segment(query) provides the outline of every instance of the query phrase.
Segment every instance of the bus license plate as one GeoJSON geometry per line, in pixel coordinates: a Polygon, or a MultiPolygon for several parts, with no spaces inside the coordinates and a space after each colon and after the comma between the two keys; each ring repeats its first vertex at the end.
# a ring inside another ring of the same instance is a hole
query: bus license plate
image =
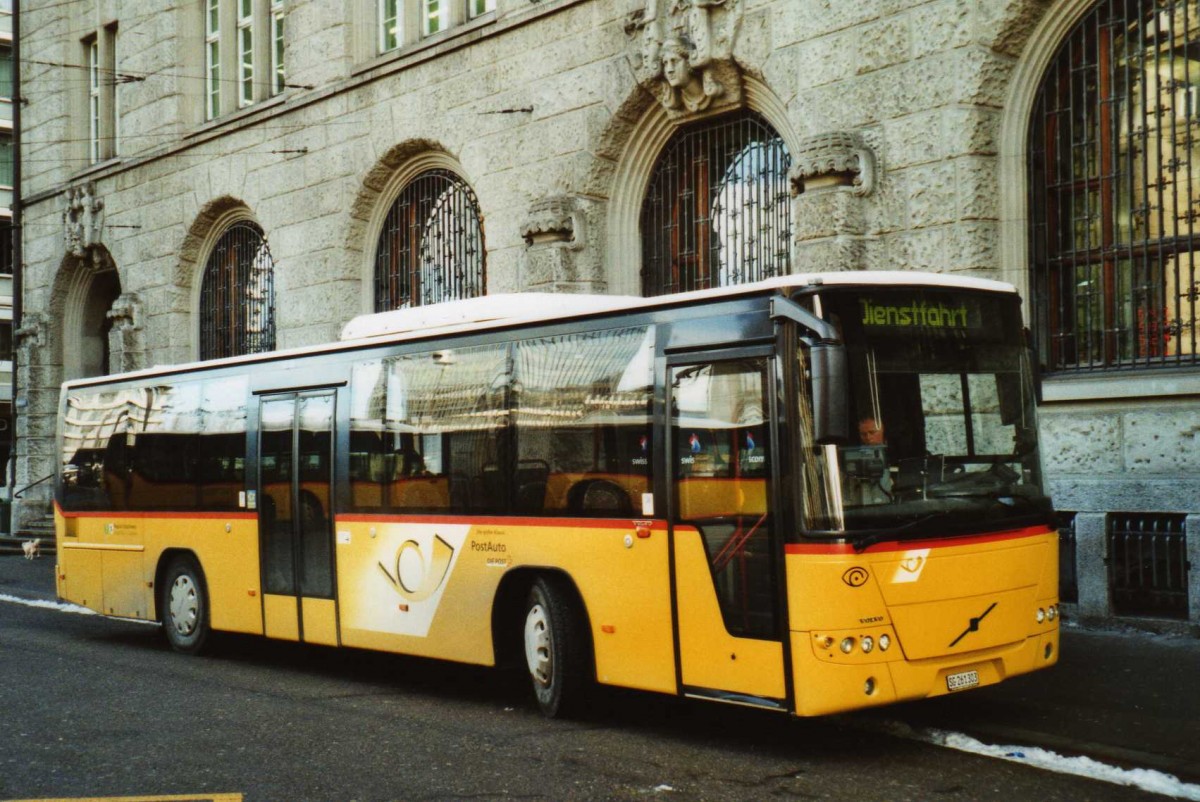
{"type": "Polygon", "coordinates": [[[978,671],[972,670],[963,672],[947,675],[946,679],[948,691],[953,692],[976,687],[979,685],[978,671]]]}

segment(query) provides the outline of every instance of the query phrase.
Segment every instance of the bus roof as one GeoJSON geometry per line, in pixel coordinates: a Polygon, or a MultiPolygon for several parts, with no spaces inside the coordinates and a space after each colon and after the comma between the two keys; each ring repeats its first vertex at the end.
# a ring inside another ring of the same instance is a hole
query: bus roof
{"type": "Polygon", "coordinates": [[[632,311],[733,298],[789,288],[801,289],[822,286],[915,286],[978,290],[1016,294],[1014,285],[991,280],[945,274],[910,271],[847,271],[839,272],[785,275],[753,283],[651,297],[554,293],[497,294],[406,309],[357,316],[345,325],[338,342],[196,362],[164,365],[122,374],[76,379],[64,382],[64,388],[136,379],[328,352],[346,350],[392,339],[399,341],[524,324],[565,320],[609,312],[632,311]]]}

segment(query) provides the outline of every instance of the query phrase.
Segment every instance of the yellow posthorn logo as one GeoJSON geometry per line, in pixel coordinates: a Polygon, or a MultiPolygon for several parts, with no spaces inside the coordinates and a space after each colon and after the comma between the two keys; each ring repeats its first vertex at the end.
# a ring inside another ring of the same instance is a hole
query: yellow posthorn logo
{"type": "Polygon", "coordinates": [[[401,545],[396,554],[394,572],[389,570],[381,561],[378,565],[401,596],[413,603],[424,601],[435,593],[447,576],[454,553],[454,548],[435,533],[432,544],[432,558],[427,562],[419,544],[413,540],[408,540],[401,545]]]}

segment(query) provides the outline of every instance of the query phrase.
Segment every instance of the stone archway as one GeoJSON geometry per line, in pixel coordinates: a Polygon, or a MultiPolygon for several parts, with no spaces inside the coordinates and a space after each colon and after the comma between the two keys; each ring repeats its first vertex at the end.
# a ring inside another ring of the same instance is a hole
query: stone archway
{"type": "Polygon", "coordinates": [[[109,336],[114,324],[108,315],[122,293],[118,270],[109,252],[102,246],[91,246],[82,258],[68,257],[60,271],[51,305],[53,318],[62,322],[54,339],[60,346],[58,364],[62,367],[62,380],[94,376],[131,368],[123,359],[113,360],[109,336]]]}

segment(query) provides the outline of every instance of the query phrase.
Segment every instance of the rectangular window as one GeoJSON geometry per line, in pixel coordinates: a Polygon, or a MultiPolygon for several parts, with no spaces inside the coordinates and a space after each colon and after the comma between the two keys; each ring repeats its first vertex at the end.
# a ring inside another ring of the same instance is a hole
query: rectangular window
{"type": "Polygon", "coordinates": [[[89,100],[89,161],[94,164],[101,160],[101,119],[100,115],[101,93],[101,86],[99,52],[99,44],[94,38],[87,46],[87,57],[89,100]]]}
{"type": "Polygon", "coordinates": [[[123,390],[95,392],[77,391],[68,398],[63,431],[62,505],[66,510],[186,510],[231,511],[239,509],[239,492],[245,490],[246,377],[182,381],[123,390]]]}
{"type": "Polygon", "coordinates": [[[422,0],[422,15],[423,35],[429,36],[445,29],[445,5],[444,0],[422,0]]]}
{"type": "Polygon", "coordinates": [[[470,12],[470,16],[473,18],[495,10],[495,0],[470,0],[469,6],[470,12]]]}
{"type": "Polygon", "coordinates": [[[400,25],[399,6],[400,0],[379,0],[379,49],[381,53],[396,49],[400,42],[400,25]]]}
{"type": "Polygon", "coordinates": [[[352,389],[350,476],[353,509],[362,512],[413,512],[502,513],[509,510],[510,466],[508,396],[509,376],[507,344],[404,355],[390,360],[363,363],[355,366],[352,389]]]}
{"type": "Polygon", "coordinates": [[[11,134],[7,133],[0,133],[0,186],[9,188],[13,187],[14,173],[13,145],[11,134]]]}
{"type": "Polygon", "coordinates": [[[592,517],[628,517],[641,513],[643,494],[650,492],[654,338],[654,328],[641,327],[530,339],[517,344],[514,406],[517,446],[513,512],[524,515],[553,514],[592,517]]]}
{"type": "Polygon", "coordinates": [[[253,18],[253,0],[239,0],[239,9],[237,25],[238,29],[239,55],[239,106],[251,105],[254,101],[254,41],[253,18]]]}
{"type": "Polygon", "coordinates": [[[272,44],[272,61],[271,65],[272,83],[271,89],[273,94],[279,94],[285,87],[284,46],[284,19],[283,0],[273,0],[271,7],[272,44]]]}
{"type": "Polygon", "coordinates": [[[207,87],[207,118],[212,119],[220,115],[221,109],[221,60],[219,0],[207,0],[206,25],[206,65],[207,87]]]}
{"type": "Polygon", "coordinates": [[[13,95],[12,76],[12,51],[10,47],[6,46],[0,46],[0,98],[11,99],[13,95]]]}

